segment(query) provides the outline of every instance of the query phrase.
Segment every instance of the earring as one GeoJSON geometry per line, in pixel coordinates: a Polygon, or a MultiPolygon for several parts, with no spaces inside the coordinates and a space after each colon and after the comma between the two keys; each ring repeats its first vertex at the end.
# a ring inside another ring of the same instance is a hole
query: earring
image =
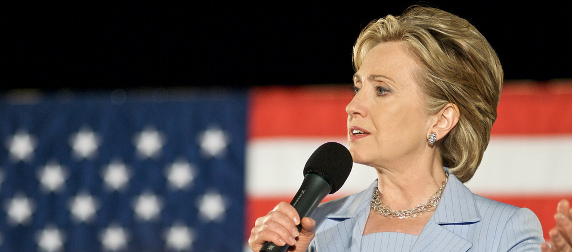
{"type": "Polygon", "coordinates": [[[431,133],[428,138],[428,142],[432,147],[435,143],[436,139],[436,133],[431,133]]]}

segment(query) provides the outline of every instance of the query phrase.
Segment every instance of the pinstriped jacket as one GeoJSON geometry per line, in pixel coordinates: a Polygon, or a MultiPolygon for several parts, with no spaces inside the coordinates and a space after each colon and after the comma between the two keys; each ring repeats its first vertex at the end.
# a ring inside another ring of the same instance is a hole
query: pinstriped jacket
{"type": "MultiPolygon", "coordinates": [[[[533,212],[525,208],[520,208],[488,199],[473,193],[451,173],[439,204],[430,219],[414,242],[410,251],[535,251],[540,251],[540,244],[544,242],[541,224],[533,212]]],[[[346,197],[322,203],[311,216],[317,223],[316,235],[310,245],[308,251],[369,251],[361,242],[364,228],[370,209],[370,199],[377,182],[375,180],[366,190],[346,197]]],[[[378,247],[374,251],[395,251],[392,249],[378,247]]]]}

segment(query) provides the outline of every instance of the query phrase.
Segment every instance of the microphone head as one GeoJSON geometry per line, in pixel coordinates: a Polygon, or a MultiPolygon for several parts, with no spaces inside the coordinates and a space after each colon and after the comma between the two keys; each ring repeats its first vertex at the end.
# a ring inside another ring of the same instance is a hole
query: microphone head
{"type": "Polygon", "coordinates": [[[328,182],[332,188],[330,194],[334,193],[340,189],[347,179],[351,171],[353,165],[353,161],[350,153],[348,149],[340,143],[332,142],[328,142],[323,144],[315,150],[306,163],[304,169],[304,176],[308,174],[314,174],[320,176],[328,182]]]}

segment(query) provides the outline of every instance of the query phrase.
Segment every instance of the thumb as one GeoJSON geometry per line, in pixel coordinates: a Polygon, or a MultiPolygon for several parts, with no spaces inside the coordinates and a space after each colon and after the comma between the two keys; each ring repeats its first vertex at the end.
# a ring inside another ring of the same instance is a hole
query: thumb
{"type": "Polygon", "coordinates": [[[315,234],[316,223],[315,220],[309,217],[304,217],[301,222],[302,226],[302,228],[300,231],[300,235],[308,236],[312,236],[312,238],[315,234]]]}
{"type": "Polygon", "coordinates": [[[316,225],[316,221],[309,217],[304,217],[301,221],[301,225],[302,227],[296,239],[297,240],[293,250],[290,251],[307,251],[308,248],[310,243],[314,237],[315,235],[316,225]]]}

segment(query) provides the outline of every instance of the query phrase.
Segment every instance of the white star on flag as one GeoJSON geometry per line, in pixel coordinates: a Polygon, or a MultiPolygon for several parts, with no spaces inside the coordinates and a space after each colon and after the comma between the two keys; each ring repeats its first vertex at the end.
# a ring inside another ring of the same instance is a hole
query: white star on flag
{"type": "Polygon", "coordinates": [[[70,203],[70,210],[74,217],[74,219],[80,222],[87,222],[91,221],[94,217],[98,206],[96,200],[90,195],[86,193],[80,193],[74,197],[70,203]]]}
{"type": "Polygon", "coordinates": [[[124,189],[130,178],[130,174],[125,164],[122,161],[116,160],[110,163],[103,171],[102,177],[107,187],[112,190],[119,190],[124,189]]]}
{"type": "Polygon", "coordinates": [[[153,158],[159,155],[165,141],[165,137],[159,132],[151,128],[147,128],[135,136],[134,141],[137,150],[140,155],[146,158],[153,158]]]}
{"type": "Polygon", "coordinates": [[[42,186],[42,188],[48,192],[59,192],[63,187],[63,185],[67,177],[67,172],[63,169],[61,165],[55,161],[52,161],[45,165],[38,173],[38,178],[42,186]]]}
{"type": "Polygon", "coordinates": [[[226,210],[226,204],[224,199],[219,193],[215,192],[206,192],[203,196],[198,202],[199,210],[199,215],[208,221],[220,221],[224,218],[224,214],[226,210]]]}
{"type": "Polygon", "coordinates": [[[29,200],[26,196],[19,194],[14,196],[11,200],[9,200],[6,206],[7,211],[7,215],[9,216],[11,222],[17,224],[27,224],[31,217],[34,210],[34,206],[33,202],[29,200]]]}
{"type": "Polygon", "coordinates": [[[57,228],[51,227],[46,227],[46,228],[40,231],[38,235],[38,245],[41,251],[60,251],[63,247],[64,237],[62,233],[57,228]]]}
{"type": "Polygon", "coordinates": [[[100,140],[98,135],[94,133],[91,129],[87,128],[83,128],[78,132],[70,137],[70,143],[74,152],[75,156],[81,159],[89,159],[94,158],[100,143],[100,140]]]}
{"type": "Polygon", "coordinates": [[[15,159],[17,161],[29,161],[32,157],[34,150],[36,146],[36,141],[34,137],[30,135],[24,130],[20,130],[8,139],[6,143],[7,147],[9,150],[11,158],[15,159]]]}
{"type": "Polygon", "coordinates": [[[123,249],[127,247],[128,235],[124,228],[116,224],[112,224],[104,230],[100,235],[100,239],[103,246],[106,250],[115,251],[123,249]]]}
{"type": "Polygon", "coordinates": [[[194,179],[195,175],[195,169],[187,162],[183,160],[179,160],[172,164],[167,168],[166,175],[170,186],[180,189],[187,188],[191,183],[194,179]]]}
{"type": "Polygon", "coordinates": [[[166,243],[167,247],[179,251],[186,250],[190,250],[193,242],[195,238],[194,237],[194,233],[186,225],[176,224],[169,228],[165,235],[166,243]]]}
{"type": "Polygon", "coordinates": [[[162,207],[162,203],[155,194],[149,193],[148,192],[142,194],[135,200],[134,205],[134,209],[138,217],[146,221],[148,221],[156,218],[160,212],[162,207]]]}
{"type": "Polygon", "coordinates": [[[226,148],[230,139],[225,132],[216,126],[212,126],[198,135],[198,142],[201,147],[202,153],[208,157],[217,157],[223,155],[226,148]]]}

